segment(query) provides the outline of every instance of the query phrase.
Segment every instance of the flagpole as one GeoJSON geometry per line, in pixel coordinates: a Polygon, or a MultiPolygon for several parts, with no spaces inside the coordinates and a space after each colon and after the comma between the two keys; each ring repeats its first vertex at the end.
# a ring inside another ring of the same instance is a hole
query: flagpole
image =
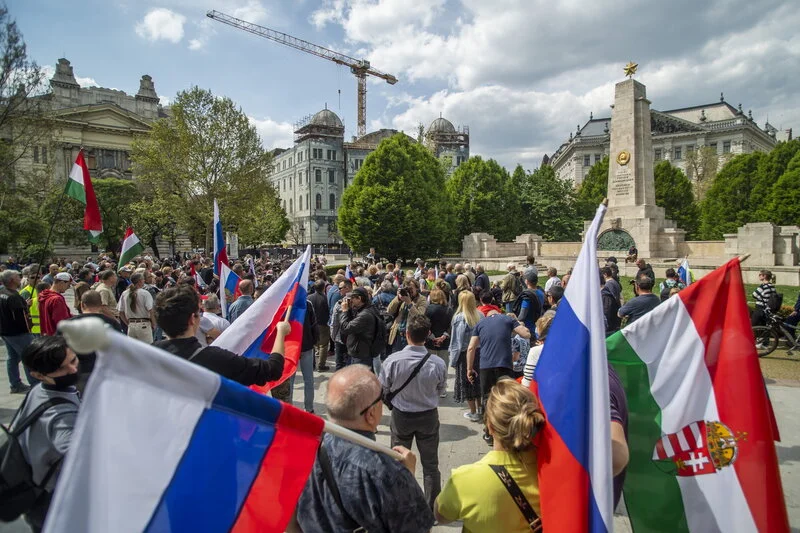
{"type": "MultiPolygon", "coordinates": [[[[47,248],[52,237],[53,231],[62,207],[68,184],[69,176],[69,170],[66,171],[67,178],[58,201],[57,207],[52,220],[45,242],[44,246],[40,254],[38,263],[40,271],[36,273],[36,279],[39,279],[41,268],[47,253],[47,248]]],[[[69,165],[68,160],[65,164],[69,165]]],[[[82,145],[79,150],[82,151],[82,145]]]]}

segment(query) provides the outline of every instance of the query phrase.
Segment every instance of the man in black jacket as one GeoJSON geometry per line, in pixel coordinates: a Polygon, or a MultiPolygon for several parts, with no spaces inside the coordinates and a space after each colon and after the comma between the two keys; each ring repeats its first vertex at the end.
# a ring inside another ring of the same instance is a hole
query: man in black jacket
{"type": "Polygon", "coordinates": [[[372,354],[372,344],[378,327],[377,320],[380,320],[372,309],[371,300],[365,288],[359,287],[352,291],[350,295],[342,300],[340,314],[341,334],[346,337],[346,342],[348,358],[348,364],[363,364],[373,369],[372,360],[376,354],[372,354]]]}
{"type": "Polygon", "coordinates": [[[200,309],[198,293],[186,284],[163,290],[157,297],[155,306],[157,322],[167,336],[167,340],[156,342],[155,346],[208,369],[243,385],[262,385],[280,378],[283,371],[284,338],[291,330],[291,325],[286,321],[278,323],[273,352],[267,360],[244,357],[215,346],[202,347],[195,335],[200,323],[200,309]]]}

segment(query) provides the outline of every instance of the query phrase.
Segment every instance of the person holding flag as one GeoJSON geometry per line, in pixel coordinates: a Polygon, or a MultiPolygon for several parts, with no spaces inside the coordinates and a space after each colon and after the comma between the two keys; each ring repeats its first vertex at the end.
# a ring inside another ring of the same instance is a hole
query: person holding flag
{"type": "Polygon", "coordinates": [[[275,341],[270,355],[266,359],[242,357],[235,353],[217,346],[202,347],[195,336],[200,323],[200,301],[197,292],[190,287],[183,284],[163,291],[157,296],[155,308],[156,320],[168,339],[154,343],[155,346],[246,386],[261,385],[280,378],[284,368],[284,340],[291,331],[291,325],[286,321],[279,322],[275,330],[275,341]]]}
{"type": "MultiPolygon", "coordinates": [[[[217,201],[215,198],[214,203],[213,221],[214,227],[214,274],[221,276],[221,265],[228,266],[228,260],[225,239],[221,222],[217,201]]],[[[224,295],[220,294],[221,300],[224,295]]]]}

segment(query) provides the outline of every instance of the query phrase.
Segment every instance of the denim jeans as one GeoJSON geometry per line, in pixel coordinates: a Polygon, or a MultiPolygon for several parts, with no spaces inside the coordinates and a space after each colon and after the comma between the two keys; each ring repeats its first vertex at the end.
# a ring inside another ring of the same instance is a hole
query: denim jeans
{"type": "MultiPolygon", "coordinates": [[[[309,412],[313,411],[314,397],[315,392],[314,387],[314,378],[313,374],[314,366],[314,349],[302,352],[299,361],[299,368],[302,374],[304,383],[304,409],[309,412]]],[[[297,373],[295,372],[290,379],[290,388],[291,394],[293,394],[295,378],[297,373]]]]}
{"type": "MultiPolygon", "coordinates": [[[[24,334],[11,336],[3,336],[2,338],[5,343],[7,351],[7,372],[11,388],[16,388],[23,384],[21,380],[19,369],[19,365],[22,361],[22,354],[24,350],[33,340],[35,336],[29,332],[24,334]]],[[[34,385],[39,382],[29,374],[28,369],[23,367],[29,384],[34,385]]]]}
{"type": "Polygon", "coordinates": [[[348,357],[346,345],[343,343],[335,342],[335,370],[339,370],[347,366],[348,362],[348,357]]]}
{"type": "Polygon", "coordinates": [[[348,366],[350,365],[359,364],[363,365],[367,367],[377,375],[375,371],[374,359],[370,360],[371,359],[362,359],[357,357],[351,356],[347,356],[347,362],[348,366]]]}

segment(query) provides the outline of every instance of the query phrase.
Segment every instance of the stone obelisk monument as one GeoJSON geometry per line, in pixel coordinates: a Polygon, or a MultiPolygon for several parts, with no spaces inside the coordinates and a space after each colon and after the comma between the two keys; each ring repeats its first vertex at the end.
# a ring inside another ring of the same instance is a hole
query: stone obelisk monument
{"type": "MultiPolygon", "coordinates": [[[[685,232],[676,228],[674,221],[665,219],[664,209],[655,205],[654,160],[651,133],[650,103],[646,98],[646,86],[631,78],[615,85],[615,96],[611,121],[610,159],[608,182],[608,209],[601,231],[610,230],[627,232],[633,240],[641,258],[669,258],[678,257],[680,243],[684,240],[685,232]]],[[[633,76],[637,65],[630,62],[625,69],[626,75],[633,76]]]]}

